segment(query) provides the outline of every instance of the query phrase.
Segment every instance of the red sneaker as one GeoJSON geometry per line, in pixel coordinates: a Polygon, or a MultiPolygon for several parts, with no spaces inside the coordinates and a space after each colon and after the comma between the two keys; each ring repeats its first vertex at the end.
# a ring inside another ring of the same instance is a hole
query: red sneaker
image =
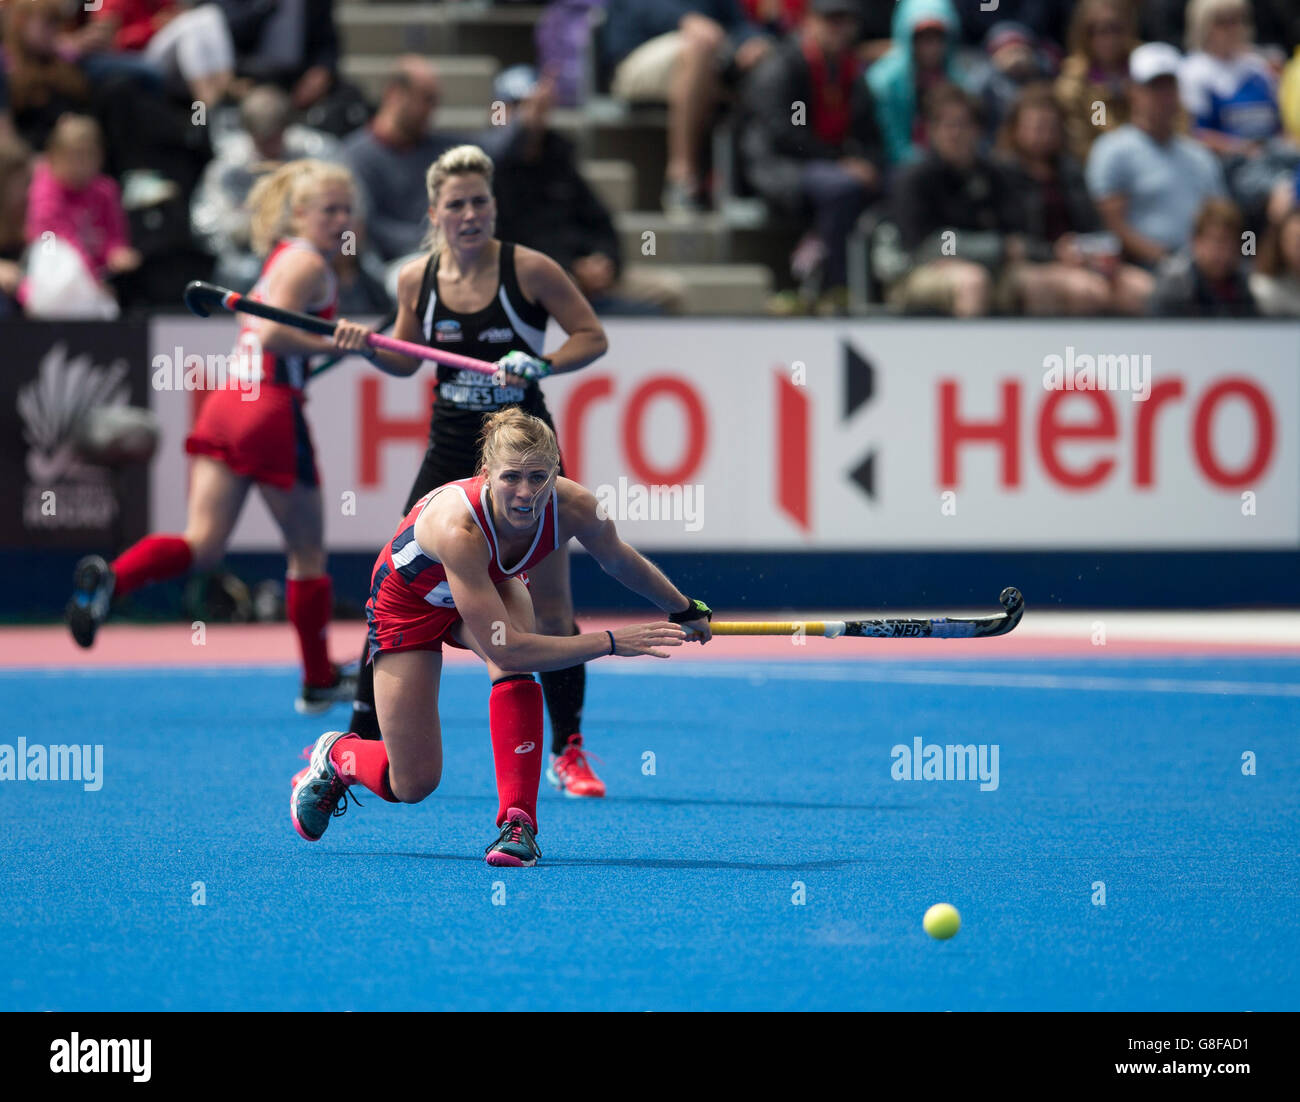
{"type": "Polygon", "coordinates": [[[576,733],[569,737],[565,752],[559,756],[551,754],[546,778],[554,786],[564,792],[566,797],[577,798],[599,798],[605,796],[605,785],[594,773],[587,761],[588,755],[583,749],[582,734],[576,733]]]}

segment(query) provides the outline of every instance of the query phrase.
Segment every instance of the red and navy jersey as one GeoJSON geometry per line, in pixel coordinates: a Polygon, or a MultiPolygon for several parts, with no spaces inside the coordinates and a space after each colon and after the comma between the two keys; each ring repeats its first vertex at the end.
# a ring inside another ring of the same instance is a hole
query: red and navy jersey
{"type": "Polygon", "coordinates": [[[489,575],[493,583],[498,584],[534,566],[559,547],[557,491],[553,488],[546,503],[531,546],[521,559],[513,565],[503,564],[488,500],[488,489],[485,478],[480,475],[444,484],[422,497],[401,521],[394,536],[378,558],[372,576],[371,602],[376,601],[383,587],[401,586],[407,594],[438,608],[455,608],[444,566],[434,559],[418,543],[415,532],[416,523],[424,508],[440,493],[455,493],[461,496],[487,542],[491,555],[489,575]]]}
{"type": "MultiPolygon", "coordinates": [[[[262,384],[288,387],[297,392],[302,392],[309,374],[310,354],[276,354],[261,348],[252,327],[250,315],[243,315],[235,350],[236,361],[241,372],[256,374],[262,384]]],[[[277,243],[268,256],[257,281],[246,297],[264,302],[270,273],[277,260],[291,250],[305,249],[320,255],[312,243],[300,238],[287,238],[277,243]]],[[[328,290],[323,300],[307,305],[306,312],[326,320],[332,320],[336,314],[338,297],[336,276],[327,263],[328,290]]]]}

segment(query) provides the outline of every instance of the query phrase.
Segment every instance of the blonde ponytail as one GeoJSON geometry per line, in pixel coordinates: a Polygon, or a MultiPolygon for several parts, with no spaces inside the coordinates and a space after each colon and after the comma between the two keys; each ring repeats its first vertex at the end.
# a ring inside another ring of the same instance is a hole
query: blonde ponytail
{"type": "Polygon", "coordinates": [[[288,163],[257,181],[245,202],[246,209],[250,212],[250,236],[254,252],[259,255],[267,255],[279,240],[291,231],[295,211],[313,194],[329,184],[342,183],[355,193],[355,184],[350,172],[345,166],[312,159],[300,159],[288,163]]]}

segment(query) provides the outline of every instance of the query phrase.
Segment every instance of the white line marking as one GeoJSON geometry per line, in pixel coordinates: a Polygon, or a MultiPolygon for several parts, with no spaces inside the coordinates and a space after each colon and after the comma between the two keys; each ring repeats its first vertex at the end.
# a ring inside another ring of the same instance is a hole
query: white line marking
{"type": "MultiPolygon", "coordinates": [[[[1261,682],[1106,675],[1047,674],[902,668],[896,665],[844,665],[820,662],[799,666],[793,664],[708,662],[697,664],[625,663],[602,665],[599,671],[623,676],[711,678],[730,680],[902,684],[989,688],[1064,690],[1095,692],[1138,692],[1207,695],[1300,698],[1300,683],[1261,682]]],[[[44,678],[126,677],[156,679],[160,673],[187,677],[226,678],[230,676],[288,678],[297,667],[225,666],[172,668],[120,667],[2,669],[0,680],[44,678]]],[[[444,678],[459,671],[479,673],[478,665],[447,664],[443,671],[444,678]]]]}
{"type": "Polygon", "coordinates": [[[678,676],[765,680],[883,683],[995,688],[1066,690],[1101,692],[1139,692],[1250,696],[1300,697],[1300,683],[1286,683],[1112,676],[1089,676],[979,672],[952,670],[903,669],[883,666],[852,667],[823,664],[797,669],[787,666],[763,666],[756,664],[709,663],[696,666],[681,665],[672,670],[642,669],[621,665],[611,670],[623,676],[663,676],[670,673],[678,676]]]}

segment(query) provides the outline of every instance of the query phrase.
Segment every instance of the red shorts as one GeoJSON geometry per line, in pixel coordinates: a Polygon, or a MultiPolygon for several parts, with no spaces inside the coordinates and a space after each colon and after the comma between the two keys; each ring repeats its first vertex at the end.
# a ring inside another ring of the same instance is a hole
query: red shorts
{"type": "Polygon", "coordinates": [[[312,441],[298,395],[290,388],[263,383],[256,400],[246,401],[239,390],[219,390],[211,392],[204,402],[185,445],[187,454],[209,456],[222,462],[237,474],[248,477],[257,482],[288,489],[299,483],[312,487],[319,485],[312,441]]]}
{"type": "MultiPolygon", "coordinates": [[[[455,607],[430,604],[421,598],[397,576],[389,574],[374,591],[366,607],[370,660],[378,653],[414,650],[429,650],[440,651],[443,643],[459,649],[470,650],[452,636],[453,629],[464,621],[455,607]]],[[[516,575],[528,586],[527,574],[516,575]]]]}

